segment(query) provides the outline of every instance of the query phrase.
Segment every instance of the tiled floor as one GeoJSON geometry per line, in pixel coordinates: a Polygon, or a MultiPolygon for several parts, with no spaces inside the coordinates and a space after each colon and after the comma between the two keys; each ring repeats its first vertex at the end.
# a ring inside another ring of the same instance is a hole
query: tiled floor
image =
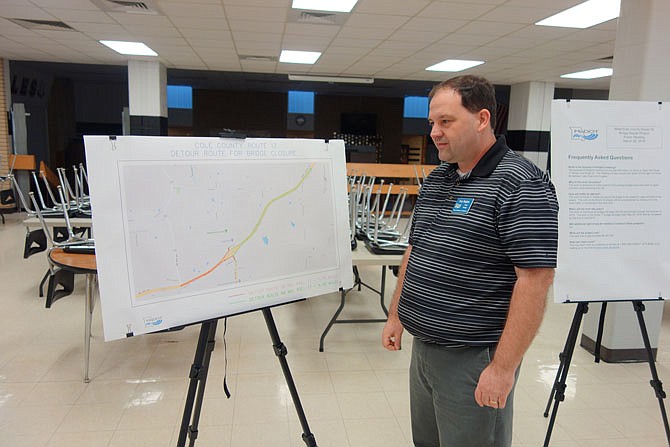
{"type": "MultiPolygon", "coordinates": [[[[84,315],[83,278],[77,280],[75,294],[56,302],[51,309],[44,309],[44,300],[37,297],[37,285],[47,266],[44,252],[22,260],[24,229],[20,223],[23,215],[7,215],[7,224],[0,227],[0,446],[23,447],[98,446],[175,447],[198,333],[196,326],[174,333],[146,335],[107,343],[103,341],[99,302],[94,316],[90,384],[82,383],[82,358],[84,315]]],[[[319,336],[340,300],[335,293],[273,310],[280,334],[289,349],[288,360],[311,428],[320,447],[410,447],[407,378],[410,338],[406,335],[402,352],[389,353],[380,346],[381,324],[335,325],[326,340],[325,353],[318,352],[319,336]]],[[[303,446],[300,426],[260,311],[229,319],[227,337],[228,383],[233,397],[227,400],[222,389],[225,354],[220,334],[213,353],[196,446],[303,446]]],[[[578,347],[571,366],[566,401],[561,405],[551,445],[586,447],[642,447],[667,446],[657,402],[648,383],[650,376],[647,364],[596,364],[584,350],[578,347]]],[[[558,352],[562,349],[575,306],[550,303],[541,331],[526,357],[517,388],[514,447],[541,446],[548,422],[542,415],[556,373],[558,352]]],[[[352,292],[345,310],[346,317],[380,318],[379,302],[366,291],[352,292]]],[[[665,345],[670,331],[666,326],[661,333],[658,368],[661,380],[670,381],[670,350],[665,345]]],[[[372,284],[379,280],[379,268],[361,269],[363,279],[372,284]]]]}

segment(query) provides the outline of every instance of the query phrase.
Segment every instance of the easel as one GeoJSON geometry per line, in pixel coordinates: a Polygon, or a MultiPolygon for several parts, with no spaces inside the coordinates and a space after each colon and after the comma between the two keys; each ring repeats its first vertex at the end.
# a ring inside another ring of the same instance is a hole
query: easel
{"type": "MultiPolygon", "coordinates": [[[[185,447],[187,434],[190,441],[188,446],[193,447],[198,435],[198,427],[211,354],[214,348],[218,318],[202,322],[194,359],[189,376],[190,380],[178,439],[177,447],[185,447]]],[[[317,447],[316,440],[309,428],[299,396],[286,359],[287,349],[280,339],[270,308],[261,308],[273,345],[274,351],[278,358],[303,430],[302,439],[308,447],[317,447]]]]}
{"type": "MultiPolygon", "coordinates": [[[[548,447],[557,414],[558,406],[565,398],[566,382],[569,368],[583,317],[588,311],[588,302],[579,302],[577,306],[563,351],[559,355],[560,361],[556,376],[543,417],[548,417],[552,399],[554,403],[543,447],[548,447]]],[[[649,366],[651,371],[652,379],[650,383],[658,400],[667,440],[670,446],[670,430],[666,411],[663,400],[666,396],[658,376],[646,326],[642,312],[646,309],[642,300],[630,300],[636,313],[645,349],[647,353],[649,366]]],[[[607,302],[602,302],[596,341],[595,346],[595,362],[600,362],[600,350],[607,302]]]]}

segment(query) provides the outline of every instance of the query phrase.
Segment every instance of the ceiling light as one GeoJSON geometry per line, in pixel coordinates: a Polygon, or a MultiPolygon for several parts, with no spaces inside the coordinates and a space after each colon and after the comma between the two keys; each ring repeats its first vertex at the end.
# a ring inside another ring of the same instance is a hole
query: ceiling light
{"type": "Polygon", "coordinates": [[[299,9],[323,11],[340,12],[349,13],[354,7],[358,0],[293,0],[292,5],[292,9],[299,9]]]}
{"type": "Polygon", "coordinates": [[[618,17],[620,12],[620,0],[589,0],[535,23],[536,25],[562,27],[581,28],[587,28],[600,23],[605,22],[618,17]]]}
{"type": "Polygon", "coordinates": [[[614,73],[612,68],[596,68],[596,69],[566,74],[560,76],[561,78],[582,79],[592,79],[610,76],[614,73]]]}
{"type": "Polygon", "coordinates": [[[158,56],[158,54],[146,45],[144,43],[138,42],[112,41],[102,40],[99,42],[108,47],[121,54],[125,55],[148,56],[158,56]]]}
{"type": "Polygon", "coordinates": [[[287,50],[282,50],[280,55],[279,62],[288,63],[314,64],[321,54],[320,52],[301,51],[287,50]]]}
{"type": "Polygon", "coordinates": [[[317,82],[340,83],[349,83],[370,84],[374,83],[374,78],[354,77],[326,76],[312,75],[308,75],[288,74],[288,79],[294,81],[308,81],[317,82]]]}
{"type": "Polygon", "coordinates": [[[425,70],[430,71],[458,72],[479,65],[484,64],[484,61],[459,60],[453,59],[449,59],[444,61],[426,68],[425,70]]]}

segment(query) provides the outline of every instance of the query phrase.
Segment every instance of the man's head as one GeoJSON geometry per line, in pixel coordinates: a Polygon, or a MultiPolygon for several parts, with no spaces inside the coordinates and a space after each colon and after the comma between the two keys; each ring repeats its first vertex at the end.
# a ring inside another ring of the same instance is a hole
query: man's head
{"type": "Polygon", "coordinates": [[[431,136],[438,150],[438,155],[440,160],[458,164],[460,170],[465,171],[471,170],[483,155],[495,142],[492,122],[495,111],[495,92],[493,86],[484,78],[473,76],[460,76],[443,82],[434,87],[430,93],[429,122],[431,126],[431,136]]]}
{"type": "Polygon", "coordinates": [[[443,89],[451,89],[458,93],[461,97],[461,102],[463,106],[472,113],[476,113],[483,109],[488,110],[490,117],[490,123],[491,129],[495,129],[496,111],[496,105],[495,90],[492,84],[485,78],[473,75],[463,75],[446,80],[434,86],[429,93],[429,99],[432,99],[437,92],[443,89]]]}

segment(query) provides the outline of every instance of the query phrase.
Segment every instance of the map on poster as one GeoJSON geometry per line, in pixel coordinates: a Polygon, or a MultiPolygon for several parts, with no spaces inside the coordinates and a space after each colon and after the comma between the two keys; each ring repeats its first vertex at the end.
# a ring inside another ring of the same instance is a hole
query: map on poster
{"type": "Polygon", "coordinates": [[[109,340],[235,314],[335,291],[351,285],[351,266],[343,143],[338,141],[294,140],[231,140],[210,138],[124,137],[85,137],[90,183],[105,339],[109,340]]]}
{"type": "Polygon", "coordinates": [[[551,172],[559,202],[559,240],[558,263],[554,285],[555,301],[606,301],[663,298],[670,291],[670,235],[667,230],[667,218],[670,208],[670,107],[666,104],[653,102],[613,101],[557,101],[552,102],[551,147],[551,172]]]}

